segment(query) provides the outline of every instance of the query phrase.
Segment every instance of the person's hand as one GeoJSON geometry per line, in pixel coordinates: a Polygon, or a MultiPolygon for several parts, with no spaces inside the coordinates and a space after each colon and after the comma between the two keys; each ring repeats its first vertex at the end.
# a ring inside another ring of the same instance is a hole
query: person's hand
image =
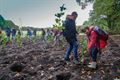
{"type": "Polygon", "coordinates": [[[79,35],[79,34],[76,30],[76,34],[79,35]]]}
{"type": "Polygon", "coordinates": [[[87,52],[88,54],[90,50],[87,48],[87,52]]]}

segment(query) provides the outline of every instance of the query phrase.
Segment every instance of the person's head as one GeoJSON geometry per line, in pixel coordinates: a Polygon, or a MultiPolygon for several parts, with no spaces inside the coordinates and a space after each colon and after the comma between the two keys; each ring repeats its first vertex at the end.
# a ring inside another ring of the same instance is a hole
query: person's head
{"type": "Polygon", "coordinates": [[[89,34],[89,27],[87,27],[89,26],[85,27],[82,29],[81,30],[83,33],[88,34],[89,34]]]}
{"type": "Polygon", "coordinates": [[[76,19],[78,15],[76,11],[75,11],[70,14],[75,18],[73,19],[76,19]]]}

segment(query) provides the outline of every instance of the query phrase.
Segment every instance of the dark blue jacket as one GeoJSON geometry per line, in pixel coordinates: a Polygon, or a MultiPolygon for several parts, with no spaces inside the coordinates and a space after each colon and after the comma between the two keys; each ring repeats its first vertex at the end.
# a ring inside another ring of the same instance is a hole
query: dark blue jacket
{"type": "Polygon", "coordinates": [[[12,36],[15,36],[16,34],[16,29],[12,29],[12,36]]]}
{"type": "Polygon", "coordinates": [[[32,36],[32,32],[29,30],[28,29],[27,34],[28,36],[32,36]]]}
{"type": "Polygon", "coordinates": [[[11,33],[11,29],[9,28],[8,28],[4,31],[6,32],[6,36],[9,37],[10,37],[11,33]]]}
{"type": "Polygon", "coordinates": [[[64,25],[65,29],[63,29],[63,35],[66,39],[69,43],[70,42],[74,40],[77,41],[76,36],[77,31],[76,30],[75,20],[70,19],[66,19],[63,23],[63,27],[64,25]]]}

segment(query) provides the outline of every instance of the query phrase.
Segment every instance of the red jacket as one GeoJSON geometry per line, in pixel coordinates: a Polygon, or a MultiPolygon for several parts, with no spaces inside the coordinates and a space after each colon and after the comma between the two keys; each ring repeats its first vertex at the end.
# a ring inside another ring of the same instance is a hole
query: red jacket
{"type": "MultiPolygon", "coordinates": [[[[99,42],[97,42],[98,35],[97,34],[93,29],[94,29],[94,27],[90,27],[89,30],[89,34],[87,34],[88,40],[88,46],[87,44],[88,49],[90,49],[94,46],[97,46],[95,47],[99,48],[99,42]]],[[[104,39],[104,36],[103,38],[102,36],[103,39],[100,39],[100,47],[101,49],[105,47],[107,43],[104,39]]]]}

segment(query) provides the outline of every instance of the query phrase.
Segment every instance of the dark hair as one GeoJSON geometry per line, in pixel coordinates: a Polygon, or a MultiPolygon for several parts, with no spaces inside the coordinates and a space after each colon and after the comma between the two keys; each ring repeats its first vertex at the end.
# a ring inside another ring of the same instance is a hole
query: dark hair
{"type": "Polygon", "coordinates": [[[82,29],[80,30],[85,33],[87,29],[89,29],[88,25],[87,27],[85,27],[82,29]]]}
{"type": "Polygon", "coordinates": [[[70,14],[73,16],[78,16],[78,15],[76,11],[75,11],[70,14]]]}

